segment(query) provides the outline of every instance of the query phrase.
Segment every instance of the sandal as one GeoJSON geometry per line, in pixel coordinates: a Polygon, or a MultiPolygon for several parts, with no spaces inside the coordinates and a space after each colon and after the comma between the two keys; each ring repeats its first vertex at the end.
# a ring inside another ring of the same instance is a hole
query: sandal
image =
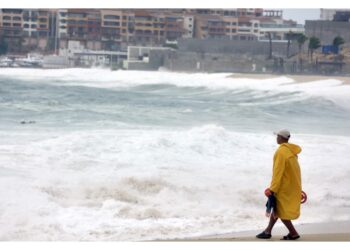
{"type": "Polygon", "coordinates": [[[272,235],[267,233],[264,231],[263,232],[257,235],[256,234],[256,238],[263,239],[270,239],[272,235]]]}
{"type": "Polygon", "coordinates": [[[296,240],[300,238],[300,236],[298,236],[300,235],[292,236],[289,234],[285,236],[282,236],[284,237],[280,240],[296,240]]]}

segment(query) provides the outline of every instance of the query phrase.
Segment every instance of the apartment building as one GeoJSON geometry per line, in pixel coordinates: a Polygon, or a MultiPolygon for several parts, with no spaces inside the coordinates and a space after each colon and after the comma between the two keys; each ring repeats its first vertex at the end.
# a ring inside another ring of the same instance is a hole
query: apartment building
{"type": "MultiPolygon", "coordinates": [[[[101,18],[101,40],[102,48],[108,50],[114,50],[119,49],[120,44],[122,41],[122,34],[123,28],[122,30],[123,22],[123,11],[121,10],[117,10],[103,9],[100,14],[101,18]]],[[[125,23],[123,24],[126,26],[129,24],[125,23]]],[[[124,35],[128,32],[125,30],[124,35]]],[[[124,17],[124,20],[128,18],[124,17]]]]}
{"type": "Polygon", "coordinates": [[[56,36],[59,40],[59,48],[67,48],[68,42],[69,40],[73,40],[78,41],[84,46],[90,49],[101,49],[101,17],[100,10],[90,9],[61,9],[57,11],[57,20],[56,24],[57,28],[57,32],[56,36]]]}
{"type": "Polygon", "coordinates": [[[109,10],[101,10],[102,41],[105,48],[114,50],[120,48],[126,48],[127,45],[139,45],[148,46],[164,44],[167,40],[175,40],[182,36],[191,37],[193,36],[194,18],[191,16],[182,16],[165,11],[152,9],[116,10],[109,10]]]}
{"type": "Polygon", "coordinates": [[[21,9],[0,9],[0,21],[1,19],[0,28],[0,36],[7,42],[9,51],[15,51],[19,44],[21,44],[23,39],[23,10],[21,9]]]}
{"type": "Polygon", "coordinates": [[[1,9],[0,13],[1,23],[1,31],[2,29],[4,35],[8,37],[14,36],[19,36],[23,35],[22,32],[23,12],[23,10],[19,9],[1,9]]]}
{"type": "Polygon", "coordinates": [[[265,37],[268,32],[272,33],[273,40],[282,40],[285,38],[285,34],[290,31],[297,32],[303,32],[302,28],[296,26],[296,23],[287,23],[282,18],[282,10],[247,9],[194,9],[187,12],[194,14],[196,22],[195,35],[194,37],[201,39],[212,38],[218,38],[234,40],[259,40],[263,37],[265,37]]]}
{"type": "Polygon", "coordinates": [[[48,46],[49,37],[53,37],[55,30],[54,21],[51,19],[55,18],[55,10],[50,10],[28,9],[23,9],[23,29],[24,41],[23,45],[29,48],[29,50],[37,47],[43,50],[48,46]]]}

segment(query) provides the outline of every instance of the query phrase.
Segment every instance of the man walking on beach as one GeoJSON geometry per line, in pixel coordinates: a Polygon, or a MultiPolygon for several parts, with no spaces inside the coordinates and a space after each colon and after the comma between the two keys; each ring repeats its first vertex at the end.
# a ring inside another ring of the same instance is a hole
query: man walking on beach
{"type": "Polygon", "coordinates": [[[301,185],[301,173],[297,155],[301,152],[301,148],[297,145],[289,143],[290,133],[289,131],[284,129],[275,134],[277,135],[277,142],[280,146],[276,151],[273,160],[273,172],[271,184],[269,188],[265,192],[267,196],[274,195],[276,199],[276,208],[271,215],[269,213],[270,220],[266,229],[255,237],[262,239],[267,239],[271,238],[271,234],[273,227],[278,219],[279,217],[289,231],[288,235],[284,236],[281,240],[295,240],[300,238],[291,221],[298,218],[300,215],[301,193],[302,192],[301,185]]]}

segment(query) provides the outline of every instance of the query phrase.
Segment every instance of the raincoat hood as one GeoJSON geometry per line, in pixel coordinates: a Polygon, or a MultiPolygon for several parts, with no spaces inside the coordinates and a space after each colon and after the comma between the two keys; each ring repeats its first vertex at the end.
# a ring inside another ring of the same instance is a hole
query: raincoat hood
{"type": "Polygon", "coordinates": [[[286,147],[290,150],[293,155],[297,155],[302,151],[301,147],[295,144],[288,143],[284,143],[279,146],[281,147],[286,147]]]}

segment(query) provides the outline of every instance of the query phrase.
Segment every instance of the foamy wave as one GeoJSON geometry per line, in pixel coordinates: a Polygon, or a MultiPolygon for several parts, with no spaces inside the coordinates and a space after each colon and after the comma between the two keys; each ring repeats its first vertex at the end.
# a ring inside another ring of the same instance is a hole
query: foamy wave
{"type": "Polygon", "coordinates": [[[264,79],[230,78],[230,73],[217,73],[213,74],[199,73],[195,73],[191,74],[187,73],[163,72],[131,71],[112,71],[104,69],[57,69],[53,70],[33,69],[1,69],[0,76],[48,84],[71,86],[81,86],[101,88],[118,88],[133,87],[143,85],[173,85],[179,87],[190,87],[197,88],[204,87],[213,90],[218,90],[222,89],[231,90],[240,90],[248,89],[258,91],[264,91],[265,95],[267,90],[276,93],[297,92],[305,94],[309,96],[318,96],[326,98],[345,107],[350,107],[349,98],[350,86],[341,84],[343,83],[339,80],[332,79],[301,83],[296,83],[290,78],[283,76],[264,79]]]}
{"type": "MultiPolygon", "coordinates": [[[[261,229],[267,224],[264,214],[265,198],[262,191],[268,186],[271,177],[273,153],[277,146],[273,134],[239,133],[214,124],[209,124],[188,129],[166,130],[94,130],[74,132],[58,133],[37,132],[34,138],[9,132],[0,135],[12,142],[0,144],[0,160],[6,168],[0,168],[1,175],[0,190],[0,211],[1,217],[0,240],[133,240],[171,238],[202,234],[210,234],[249,229],[261,229]]],[[[348,182],[350,175],[350,161],[346,156],[350,148],[348,137],[293,134],[292,142],[302,145],[303,150],[299,158],[302,168],[303,188],[308,194],[308,201],[302,208],[301,223],[343,219],[349,219],[349,207],[348,182]]]]}

